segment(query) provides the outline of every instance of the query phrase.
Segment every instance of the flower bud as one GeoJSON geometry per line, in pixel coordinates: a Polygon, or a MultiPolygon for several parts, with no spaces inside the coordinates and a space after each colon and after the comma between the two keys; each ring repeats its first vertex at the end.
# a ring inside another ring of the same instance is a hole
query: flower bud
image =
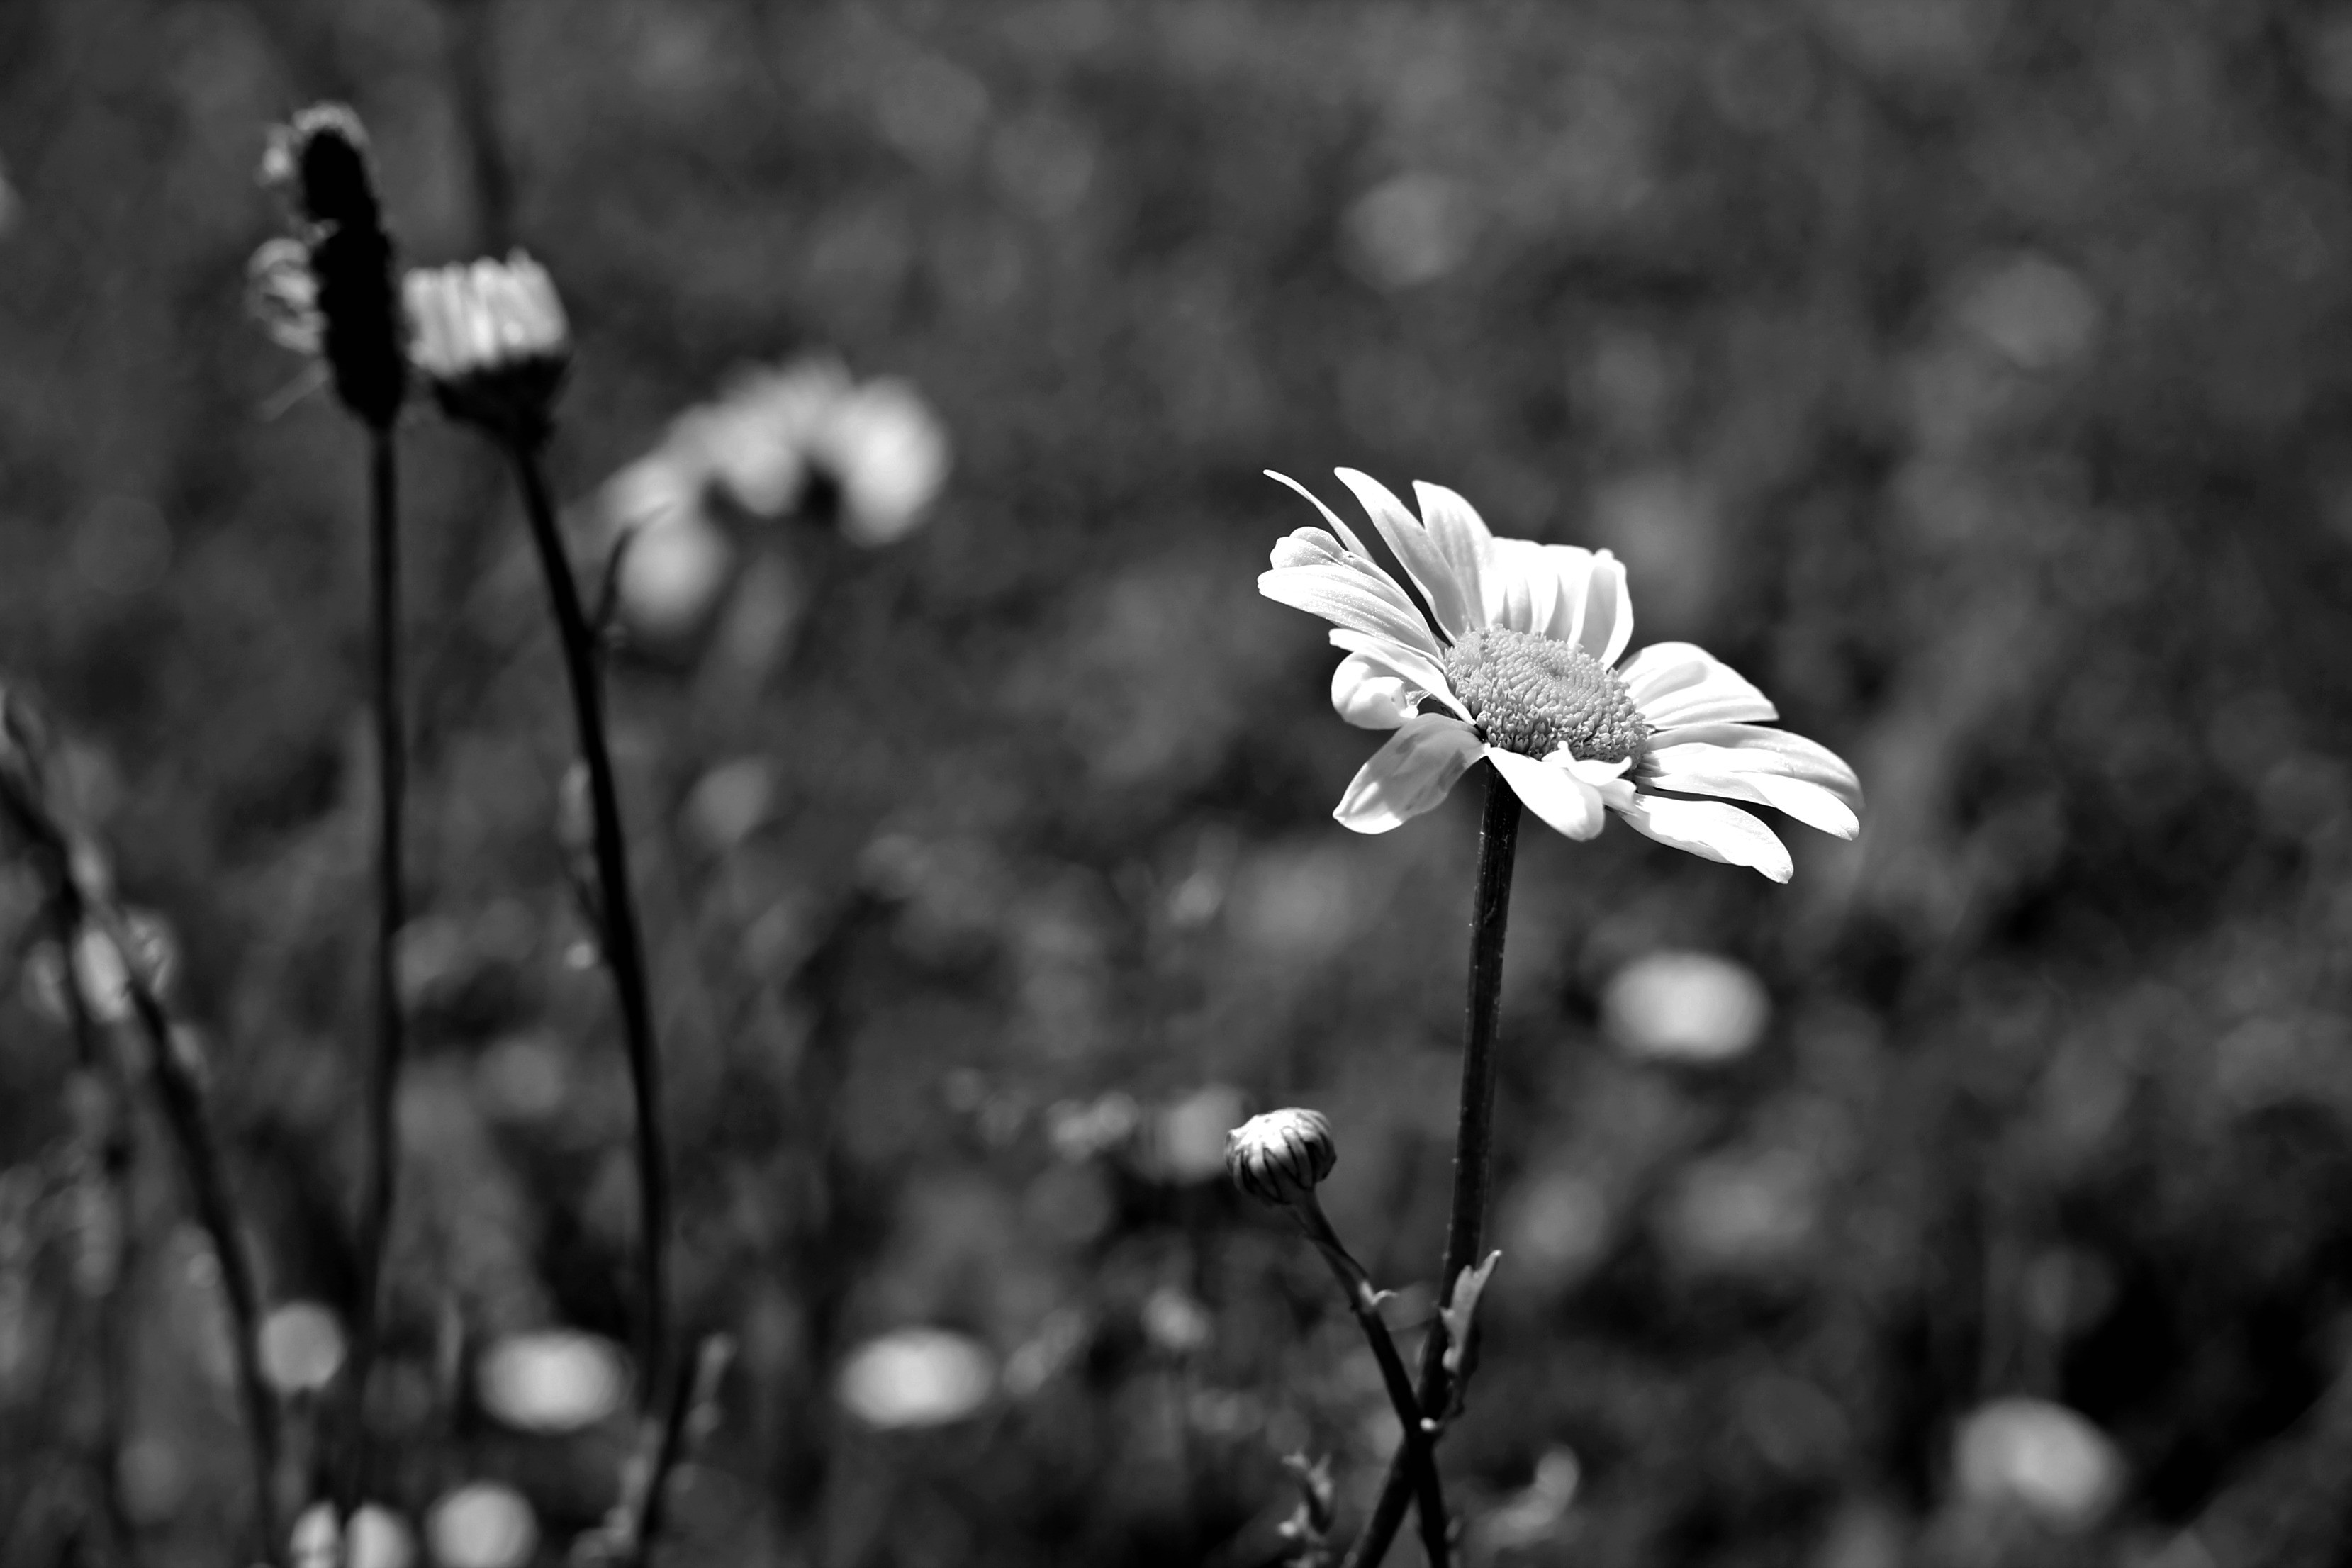
{"type": "Polygon", "coordinates": [[[499,436],[535,442],[545,437],[552,402],[569,361],[568,321],[551,280],[544,268],[519,250],[503,262],[493,260],[411,271],[403,282],[414,363],[430,379],[445,412],[456,419],[481,425],[499,436]]]}
{"type": "Polygon", "coordinates": [[[1336,1149],[1328,1122],[1321,1113],[1310,1110],[1285,1109],[1256,1116],[1228,1134],[1225,1159],[1229,1173],[1241,1191],[1270,1206],[1286,1207],[1306,1201],[1336,1164],[1336,1149]]]}

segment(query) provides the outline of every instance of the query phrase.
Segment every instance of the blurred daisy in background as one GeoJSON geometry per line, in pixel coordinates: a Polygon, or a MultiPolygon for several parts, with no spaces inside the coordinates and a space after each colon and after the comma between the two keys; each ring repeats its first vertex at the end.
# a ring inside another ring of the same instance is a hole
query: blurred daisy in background
{"type": "Polygon", "coordinates": [[[1602,995],[1603,1024],[1610,1036],[1631,1055],[1650,1059],[1703,1063],[1726,1061],[1743,1056],[1759,1041],[1770,1019],[1770,1001],[1760,981],[1748,969],[1730,960],[1705,952],[1664,951],[1644,954],[1623,966],[1611,979],[1602,995]]]}
{"type": "Polygon", "coordinates": [[[883,1430],[934,1426],[959,1421],[977,1412],[993,1394],[998,1377],[994,1360],[987,1349],[967,1335],[939,1328],[909,1326],[867,1341],[847,1358],[838,1377],[837,1394],[845,1408],[868,1426],[883,1430]]]}
{"type": "Polygon", "coordinates": [[[1694,644],[1656,643],[1622,662],[1633,620],[1623,567],[1610,552],[1494,536],[1464,498],[1442,487],[1417,483],[1421,519],[1369,476],[1343,468],[1337,474],[1353,490],[1420,593],[1417,604],[1332,511],[1293,479],[1271,474],[1318,506],[1329,528],[1299,528],[1278,543],[1258,586],[1266,596],[1335,622],[1329,639],[1347,653],[1333,678],[1333,705],[1350,724],[1396,732],[1352,781],[1333,816],[1356,832],[1385,832],[1434,807],[1473,763],[1486,759],[1537,816],[1572,839],[1596,837],[1611,809],[1653,839],[1786,882],[1793,870],[1786,847],[1760,819],[1727,801],[1760,803],[1844,839],[1858,832],[1859,784],[1848,764],[1817,743],[1761,724],[1778,712],[1753,685],[1694,644]]]}
{"type": "Polygon", "coordinates": [[[415,1560],[414,1538],[405,1521],[397,1514],[374,1503],[362,1503],[351,1516],[349,1546],[342,1550],[333,1505],[323,1500],[306,1509],[295,1523],[291,1538],[293,1568],[410,1568],[415,1560]]]}
{"type": "Polygon", "coordinates": [[[516,1489],[499,1482],[474,1480],[444,1494],[431,1507],[425,1519],[425,1534],[434,1563],[441,1568],[520,1568],[533,1558],[540,1540],[539,1523],[529,1501],[516,1489]]]}
{"type": "Polygon", "coordinates": [[[2113,1440],[2079,1413],[2047,1400],[2011,1396],[1982,1405],[1961,1421],[1954,1439],[1954,1479],[1961,1497],[1980,1505],[2016,1509],[2060,1530],[2083,1530],[2095,1524],[2118,1499],[2125,1477],[2124,1461],[2113,1440]]]}
{"type": "Polygon", "coordinates": [[[909,535],[926,518],[950,472],[952,449],[944,425],[911,384],[891,377],[858,382],[837,358],[813,356],[739,374],[713,401],[690,409],[674,420],[659,447],[609,479],[596,504],[611,536],[630,535],[616,586],[621,608],[634,627],[659,638],[684,636],[700,624],[733,581],[737,542],[722,524],[715,500],[746,519],[763,522],[798,517],[836,528],[853,544],[877,548],[909,535]]]}

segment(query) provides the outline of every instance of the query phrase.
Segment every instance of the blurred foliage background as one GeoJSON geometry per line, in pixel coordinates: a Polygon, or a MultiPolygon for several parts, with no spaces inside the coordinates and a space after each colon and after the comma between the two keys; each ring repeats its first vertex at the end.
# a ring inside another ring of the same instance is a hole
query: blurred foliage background
{"type": "MultiPolygon", "coordinates": [[[[953,437],[955,472],[922,530],[879,550],[719,507],[718,601],[624,652],[612,694],[671,1074],[684,1321],[739,1337],[719,1423],[678,1489],[667,1561],[740,1563],[1267,1563],[1292,1499],[1280,1452],[1331,1454],[1351,1518],[1375,1486],[1391,1424],[1368,1357],[1311,1256],[1222,1184],[1222,1133],[1253,1108],[1317,1105],[1339,1131],[1333,1216],[1417,1330],[1441,1243],[1476,790],[1388,837],[1355,838],[1326,815],[1374,740],[1331,715],[1322,626],[1254,595],[1267,546],[1309,515],[1259,468],[1453,484],[1502,532],[1613,547],[1630,562],[1641,642],[1685,636],[1721,654],[1861,770],[1871,805],[1854,846],[1789,830],[1800,870],[1785,890],[1615,830],[1581,847],[1530,830],[1509,942],[1503,1176],[1483,1373],[1446,1453],[1473,1561],[1593,1565],[2334,1563],[2352,1539],[2352,1387],[2345,1380],[2352,1062],[2340,946],[2352,933],[2352,454],[2345,354],[2352,192],[2352,9],[2276,0],[1804,0],[1464,5],[1219,1],[16,0],[0,8],[0,664],[64,720],[79,799],[172,938],[268,1295],[294,1443],[288,1503],[313,1495],[303,1440],[348,1300],[369,923],[361,437],[242,313],[245,258],[281,221],[253,177],[268,124],[320,96],[360,110],[409,261],[529,246],[563,287],[580,349],[551,460],[592,560],[604,485],[740,369],[822,349],[918,386],[953,437]]],[[[556,1563],[609,1504],[630,1433],[618,1394],[634,1201],[619,1045],[553,834],[572,732],[519,517],[489,452],[420,411],[404,446],[416,758],[404,1180],[378,1405],[384,1562],[556,1563]]],[[[144,1563],[230,1562],[246,1504],[211,1267],[164,1144],[142,1121],[121,1268],[89,1269],[68,1035],[44,1015],[26,888],[11,883],[0,1028],[0,1559],[105,1562],[93,1476],[111,1473],[144,1563]],[[120,1453],[100,1452],[89,1295],[109,1289],[134,1324],[120,1453]]]]}

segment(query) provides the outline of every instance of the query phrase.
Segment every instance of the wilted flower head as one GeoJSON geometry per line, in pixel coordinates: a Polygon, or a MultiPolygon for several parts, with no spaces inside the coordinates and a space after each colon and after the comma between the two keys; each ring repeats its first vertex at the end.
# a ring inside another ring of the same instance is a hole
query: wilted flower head
{"type": "Polygon", "coordinates": [[[1786,882],[1793,868],[1785,846],[1761,820],[1727,801],[1763,804],[1842,838],[1857,833],[1860,790],[1852,768],[1821,745],[1760,724],[1778,712],[1757,688],[1694,644],[1656,643],[1622,662],[1633,623],[1624,569],[1609,552],[1495,537],[1464,498],[1437,485],[1417,484],[1421,518],[1366,474],[1339,469],[1412,578],[1429,611],[1428,617],[1343,522],[1295,480],[1273,475],[1317,505],[1328,527],[1298,529],[1277,544],[1258,587],[1267,596],[1335,622],[1329,640],[1347,653],[1332,679],[1332,703],[1349,723],[1397,733],[1355,776],[1333,816],[1356,832],[1384,832],[1434,807],[1472,763],[1486,759],[1528,806],[1558,831],[1579,840],[1597,836],[1611,810],[1655,840],[1786,882]]]}
{"type": "Polygon", "coordinates": [[[363,130],[355,115],[344,106],[327,104],[302,110],[288,124],[273,128],[260,173],[265,183],[286,189],[300,225],[297,237],[268,242],[248,266],[249,302],[273,337],[287,347],[324,355],[340,398],[357,416],[376,428],[388,428],[404,395],[406,371],[393,295],[393,247],[383,224],[363,130]]]}
{"type": "Polygon", "coordinates": [[[1242,1192],[1270,1206],[1287,1207],[1307,1200],[1336,1164],[1336,1147],[1328,1120],[1317,1110],[1285,1109],[1255,1116],[1229,1133],[1225,1156],[1228,1172],[1242,1192]]]}
{"type": "Polygon", "coordinates": [[[570,350],[567,320],[551,280],[544,268],[520,250],[502,262],[484,258],[472,263],[412,270],[404,279],[403,293],[411,332],[411,355],[449,416],[482,426],[499,435],[536,442],[547,434],[550,407],[567,367],[570,350]]]}
{"type": "Polygon", "coordinates": [[[315,224],[381,225],[381,216],[364,130],[355,113],[344,104],[322,103],[298,110],[287,124],[271,127],[259,175],[265,184],[286,189],[304,220],[315,224]]]}

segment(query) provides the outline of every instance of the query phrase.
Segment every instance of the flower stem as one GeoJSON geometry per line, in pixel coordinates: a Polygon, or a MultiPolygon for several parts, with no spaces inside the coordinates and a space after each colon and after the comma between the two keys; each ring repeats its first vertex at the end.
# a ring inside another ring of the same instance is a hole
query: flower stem
{"type": "Polygon", "coordinates": [[[276,1568],[286,1561],[276,1506],[278,1447],[275,1411],[259,1363],[259,1292],[242,1243],[221,1153],[208,1121],[200,1070],[194,1054],[176,1038],[173,1022],[140,961],[140,951],[110,894],[102,855],[59,814],[43,784],[47,761],[16,722],[7,690],[0,688],[0,819],[31,846],[58,929],[74,933],[64,951],[66,986],[82,984],[74,963],[82,932],[94,930],[122,960],[132,1016],[148,1047],[148,1067],[167,1129],[179,1152],[197,1216],[213,1247],[229,1313],[233,1358],[255,1488],[253,1525],[257,1560],[276,1568]]]}
{"type": "Polygon", "coordinates": [[[638,1318],[641,1406],[648,1414],[661,1410],[668,1361],[667,1248],[669,1226],[667,1162],[661,1120],[659,1062],[646,968],[628,869],[617,792],[606,736],[595,635],[585,616],[534,446],[528,438],[508,441],[557,626],[590,789],[594,858],[602,897],[601,948],[618,995],[635,1107],[635,1143],[640,1183],[640,1298],[638,1318]]]}
{"type": "Polygon", "coordinates": [[[132,1154],[129,1091],[116,1058],[104,1038],[72,966],[79,933],[65,899],[47,899],[48,921],[63,964],[61,990],[75,1046],[79,1072],[97,1109],[78,1130],[87,1178],[95,1181],[104,1214],[101,1245],[112,1248],[95,1287],[94,1352],[98,1416],[88,1458],[100,1512],[117,1561],[131,1561],[135,1552],[136,1531],[124,1502],[121,1478],[132,1346],[125,1301],[126,1283],[132,1266],[131,1213],[128,1198],[132,1154]]]}
{"type": "Polygon", "coordinates": [[[1409,1473],[1421,1520],[1424,1549],[1433,1568],[1442,1568],[1447,1560],[1447,1516],[1433,1447],[1433,1432],[1423,1423],[1423,1409],[1387,1327],[1378,1312],[1379,1295],[1360,1264],[1345,1249],[1311,1191],[1289,1211],[1331,1269],[1372,1351],[1403,1434],[1398,1459],[1409,1473]]]}
{"type": "Polygon", "coordinates": [[[365,1493],[369,1456],[366,1412],[367,1384],[381,1337],[380,1293],[394,1206],[398,1154],[394,1101],[404,1045],[396,966],[398,935],[404,922],[403,831],[405,752],[400,680],[396,459],[394,434],[387,426],[369,430],[370,456],[373,696],[378,779],[377,916],[373,958],[374,1046],[368,1076],[364,1133],[367,1162],[362,1180],[352,1357],[343,1394],[344,1463],[337,1479],[335,1496],[337,1521],[345,1529],[365,1493]]]}
{"type": "Polygon", "coordinates": [[[150,1064],[166,1122],[180,1150],[200,1222],[207,1232],[218,1264],[235,1341],[234,1363],[246,1423],[255,1489],[255,1527],[260,1537],[258,1560],[274,1566],[284,1563],[284,1542],[278,1526],[276,1500],[278,1458],[276,1411],[258,1363],[260,1293],[236,1224],[224,1163],[206,1110],[203,1089],[193,1061],[184,1056],[167,1011],[131,954],[136,952],[121,916],[109,906],[91,903],[82,911],[126,957],[132,1008],[149,1046],[150,1064]]]}
{"type": "MultiPolygon", "coordinates": [[[[1480,1261],[1490,1184],[1500,991],[1511,882],[1522,806],[1507,783],[1488,765],[1471,931],[1465,1035],[1451,1213],[1436,1295],[1441,1302],[1449,1299],[1455,1279],[1480,1261]]],[[[1373,1568],[1381,1563],[1401,1523],[1412,1481],[1409,1450],[1400,1450],[1387,1475],[1374,1513],[1347,1560],[1345,1568],[1373,1568]]],[[[1460,1394],[1444,1363],[1448,1338],[1442,1319],[1431,1326],[1423,1346],[1417,1391],[1418,1404],[1431,1422],[1443,1423],[1460,1394]]]]}
{"type": "Polygon", "coordinates": [[[631,1460],[622,1500],[606,1527],[609,1536],[607,1550],[622,1568],[644,1568],[663,1523],[667,1485],[675,1469],[690,1457],[699,1434],[717,1425],[719,1387],[735,1351],[730,1337],[716,1333],[704,1336],[696,1349],[691,1374],[677,1380],[664,1415],[657,1422],[649,1416],[642,1423],[641,1449],[631,1460]]]}

